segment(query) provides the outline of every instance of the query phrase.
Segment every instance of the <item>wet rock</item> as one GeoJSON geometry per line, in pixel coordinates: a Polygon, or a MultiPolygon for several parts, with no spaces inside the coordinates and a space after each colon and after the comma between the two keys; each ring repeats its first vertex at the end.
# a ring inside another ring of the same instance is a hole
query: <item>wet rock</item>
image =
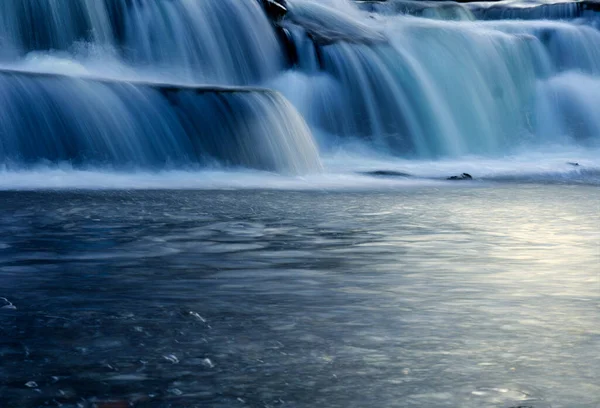
{"type": "MultiPolygon", "coordinates": [[[[135,86],[152,88],[156,90],[166,97],[173,93],[184,92],[192,92],[196,94],[217,94],[262,93],[273,94],[272,90],[266,88],[247,86],[192,85],[151,82],[137,81],[123,81],[118,79],[106,78],[86,78],[85,80],[91,83],[109,84],[118,84],[127,83],[135,86]]],[[[4,78],[18,78],[22,79],[26,78],[57,79],[69,79],[69,77],[63,74],[43,72],[28,72],[4,68],[0,68],[0,76],[4,78]]]]}
{"type": "Polygon", "coordinates": [[[279,21],[283,19],[287,13],[287,5],[285,0],[261,0],[262,5],[267,15],[271,20],[275,22],[279,21]]]}
{"type": "Polygon", "coordinates": [[[520,7],[508,4],[499,4],[490,6],[489,4],[479,3],[471,5],[470,9],[477,19],[489,20],[508,19],[531,20],[537,20],[541,19],[548,20],[556,20],[573,19],[592,16],[596,13],[600,11],[600,2],[584,0],[579,2],[567,2],[545,3],[533,4],[528,7],[520,7]]]}
{"type": "Polygon", "coordinates": [[[410,174],[402,172],[390,170],[378,170],[374,171],[362,172],[363,175],[379,177],[413,177],[410,174]]]}
{"type": "Polygon", "coordinates": [[[473,178],[470,174],[466,173],[462,173],[461,175],[457,176],[452,176],[447,178],[447,180],[472,180],[473,178]]]}
{"type": "Polygon", "coordinates": [[[301,2],[290,5],[284,22],[298,26],[303,28],[309,38],[318,46],[324,46],[339,42],[370,45],[375,44],[383,44],[387,43],[387,38],[380,29],[376,28],[331,7],[317,3],[309,2],[310,3],[301,2]]]}
{"type": "Polygon", "coordinates": [[[297,48],[289,28],[284,26],[280,24],[276,24],[274,27],[277,36],[282,47],[285,52],[286,60],[288,68],[292,68],[299,65],[299,57],[297,48]]]}

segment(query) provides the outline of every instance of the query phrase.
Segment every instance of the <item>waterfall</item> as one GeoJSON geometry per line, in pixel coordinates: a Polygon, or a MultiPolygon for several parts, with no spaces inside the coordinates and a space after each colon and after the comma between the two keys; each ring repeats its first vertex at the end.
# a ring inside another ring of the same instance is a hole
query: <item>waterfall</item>
{"type": "Polygon", "coordinates": [[[66,162],[78,167],[165,169],[211,166],[238,166],[299,175],[321,171],[321,159],[352,142],[397,158],[428,159],[474,155],[503,156],[518,148],[536,148],[553,143],[598,147],[600,126],[592,113],[600,80],[600,32],[597,28],[597,7],[590,3],[545,4],[464,4],[394,0],[378,2],[287,0],[277,10],[286,14],[269,15],[260,0],[6,0],[0,3],[0,165],[11,168],[66,162]]]}
{"type": "Polygon", "coordinates": [[[15,166],[32,165],[42,162],[67,162],[76,166],[103,165],[108,164],[118,168],[168,168],[209,164],[214,161],[228,165],[248,167],[294,174],[318,171],[320,167],[318,155],[309,130],[291,105],[275,92],[269,90],[226,88],[193,88],[96,81],[56,76],[34,75],[2,71],[0,79],[0,155],[6,164],[15,166]]]}
{"type": "MultiPolygon", "coordinates": [[[[510,152],[514,147],[533,142],[541,144],[555,139],[539,125],[558,118],[556,114],[549,118],[539,118],[541,101],[546,97],[561,98],[561,94],[545,91],[552,78],[572,71],[597,75],[600,58],[600,31],[587,25],[547,21],[491,21],[487,22],[449,21],[389,14],[390,7],[399,5],[388,1],[377,14],[365,13],[354,29],[339,29],[351,39],[324,43],[318,28],[304,24],[301,18],[291,18],[287,28],[300,60],[317,61],[319,70],[335,80],[331,86],[323,87],[322,82],[315,82],[311,100],[296,97],[297,85],[280,81],[274,85],[293,101],[301,99],[296,104],[312,126],[330,134],[362,139],[384,150],[401,156],[420,157],[458,156],[469,154],[495,155],[510,152]],[[385,40],[374,42],[364,26],[385,36],[385,40]]],[[[315,68],[300,62],[295,68],[309,78],[314,75],[315,68]]],[[[577,143],[584,139],[564,128],[571,142],[577,143]]],[[[302,16],[308,15],[309,2],[302,2],[302,16]]],[[[344,17],[345,24],[357,18],[355,13],[344,17]]],[[[587,140],[598,140],[600,135],[592,135],[587,140]]],[[[314,5],[315,10],[323,9],[323,5],[314,5]]],[[[307,78],[305,87],[313,86],[307,78]]],[[[583,114],[578,120],[586,120],[583,114]]]]}
{"type": "Polygon", "coordinates": [[[175,70],[178,77],[205,83],[238,84],[253,84],[273,75],[282,67],[281,55],[276,37],[268,20],[257,1],[221,0],[54,0],[5,0],[0,3],[0,37],[3,50],[0,54],[5,60],[33,51],[56,50],[71,51],[80,43],[88,43],[98,47],[114,48],[125,61],[138,66],[168,67],[175,70]]]}

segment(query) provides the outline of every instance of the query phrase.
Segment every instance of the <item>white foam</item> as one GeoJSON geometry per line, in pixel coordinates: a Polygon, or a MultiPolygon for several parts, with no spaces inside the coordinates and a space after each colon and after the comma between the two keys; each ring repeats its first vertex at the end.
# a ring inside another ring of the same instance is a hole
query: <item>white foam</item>
{"type": "Polygon", "coordinates": [[[408,179],[381,179],[350,173],[331,173],[298,177],[283,176],[278,174],[246,170],[219,171],[215,170],[195,171],[172,171],[150,172],[145,171],[127,172],[120,172],[105,170],[80,170],[64,168],[40,167],[35,170],[19,171],[0,171],[0,190],[62,190],[69,189],[118,190],[129,189],[136,190],[169,189],[174,190],[183,189],[216,190],[245,189],[308,190],[326,189],[331,190],[393,188],[443,184],[439,181],[408,179]]]}
{"type": "Polygon", "coordinates": [[[465,157],[457,159],[431,160],[410,160],[378,155],[369,151],[348,149],[331,154],[323,159],[325,170],[322,174],[310,174],[303,176],[287,176],[273,173],[243,169],[230,170],[214,169],[197,170],[133,171],[118,171],[107,169],[76,169],[68,165],[56,166],[42,166],[26,170],[0,169],[0,190],[48,190],[83,189],[103,190],[194,189],[207,190],[218,189],[333,190],[365,190],[451,187],[469,187],[485,185],[487,181],[499,181],[508,180],[579,182],[591,173],[596,181],[600,182],[600,150],[559,146],[542,150],[530,151],[503,157],[465,157]],[[379,170],[394,171],[410,174],[414,177],[374,177],[363,173],[379,170]],[[464,172],[469,173],[476,179],[474,183],[457,183],[445,181],[446,177],[458,175],[464,172]],[[579,166],[568,164],[577,162],[579,166]]]}
{"type": "Polygon", "coordinates": [[[583,147],[558,145],[541,148],[522,147],[523,149],[510,155],[490,157],[480,156],[465,156],[457,158],[422,160],[397,159],[389,156],[378,156],[374,153],[363,150],[351,151],[343,150],[332,155],[325,163],[329,171],[340,173],[355,171],[361,172],[379,170],[387,170],[408,173],[416,177],[431,178],[441,178],[466,172],[477,178],[490,179],[502,177],[522,177],[541,176],[552,174],[575,174],[583,171],[600,170],[600,149],[591,149],[583,147]],[[578,167],[569,163],[579,163],[578,167]]]}

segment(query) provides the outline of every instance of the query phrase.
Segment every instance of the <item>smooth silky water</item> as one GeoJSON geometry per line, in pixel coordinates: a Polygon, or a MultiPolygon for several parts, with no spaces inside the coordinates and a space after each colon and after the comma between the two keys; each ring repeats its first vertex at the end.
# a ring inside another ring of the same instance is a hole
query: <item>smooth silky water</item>
{"type": "Polygon", "coordinates": [[[236,407],[387,407],[600,408],[600,182],[600,21],[594,4],[480,3],[369,2],[288,0],[285,19],[265,13],[263,0],[5,0],[0,2],[0,407],[236,407]],[[474,180],[446,181],[467,171],[474,180]]]}
{"type": "Polygon", "coordinates": [[[1,334],[0,394],[8,406],[73,406],[112,401],[132,401],[144,406],[258,406],[553,407],[596,407],[600,401],[600,246],[600,190],[595,186],[507,184],[470,187],[447,186],[359,192],[211,191],[2,192],[1,199],[0,281],[3,295],[15,308],[0,308],[1,334]]]}

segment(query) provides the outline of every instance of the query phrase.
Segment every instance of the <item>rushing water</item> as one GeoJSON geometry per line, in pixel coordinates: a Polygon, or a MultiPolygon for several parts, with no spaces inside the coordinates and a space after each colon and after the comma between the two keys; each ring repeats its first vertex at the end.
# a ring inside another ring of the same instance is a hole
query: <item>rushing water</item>
{"type": "Polygon", "coordinates": [[[53,162],[70,162],[76,165],[101,165],[109,162],[114,168],[136,165],[146,167],[200,164],[215,159],[225,164],[251,167],[280,172],[301,173],[320,170],[319,158],[310,131],[291,105],[277,93],[267,90],[207,89],[190,87],[152,86],[70,79],[64,77],[38,76],[23,78],[21,73],[0,74],[1,107],[0,124],[3,140],[0,152],[8,166],[17,167],[23,164],[35,164],[47,160],[53,162]]]}
{"type": "Polygon", "coordinates": [[[267,19],[257,1],[223,0],[219,1],[193,0],[166,1],[162,0],[71,0],[67,1],[7,0],[0,3],[0,35],[5,59],[12,60],[17,55],[23,55],[33,51],[61,50],[72,53],[81,42],[96,46],[115,49],[121,59],[135,65],[151,65],[155,70],[165,66],[176,67],[178,75],[210,83],[223,83],[227,84],[255,82],[275,72],[281,65],[279,45],[267,19]]]}
{"type": "Polygon", "coordinates": [[[202,406],[592,408],[600,407],[600,192],[600,28],[596,3],[480,2],[468,4],[410,1],[286,0],[286,11],[267,0],[0,0],[0,408],[51,406],[97,408],[202,406]],[[467,171],[474,180],[446,181],[467,171]]]}
{"type": "MultiPolygon", "coordinates": [[[[550,14],[558,20],[478,21],[483,5],[460,6],[470,17],[456,21],[441,10],[449,6],[421,3],[418,14],[413,3],[394,1],[367,6],[343,0],[320,2],[300,0],[287,1],[288,15],[281,21],[270,20],[258,0],[138,0],[66,1],[10,0],[0,5],[2,60],[3,117],[0,123],[0,163],[15,172],[45,165],[112,171],[124,168],[149,171],[213,167],[243,167],[295,174],[320,173],[321,161],[352,144],[394,157],[424,160],[470,156],[497,157],[525,150],[535,152],[557,144],[562,149],[598,149],[600,123],[592,111],[597,102],[600,67],[600,39],[593,6],[556,5],[579,12],[550,14]],[[179,99],[155,92],[157,82],[174,91],[183,85],[201,89],[200,95],[187,95],[185,106],[201,107],[202,113],[220,125],[198,127],[196,110],[183,109],[179,99]],[[221,86],[236,86],[238,97],[209,96],[223,93],[221,86]],[[280,91],[296,109],[282,99],[255,87],[280,91]],[[67,77],[34,75],[30,72],[60,74],[67,77]]],[[[497,4],[507,10],[545,10],[541,5],[497,4]]]]}

